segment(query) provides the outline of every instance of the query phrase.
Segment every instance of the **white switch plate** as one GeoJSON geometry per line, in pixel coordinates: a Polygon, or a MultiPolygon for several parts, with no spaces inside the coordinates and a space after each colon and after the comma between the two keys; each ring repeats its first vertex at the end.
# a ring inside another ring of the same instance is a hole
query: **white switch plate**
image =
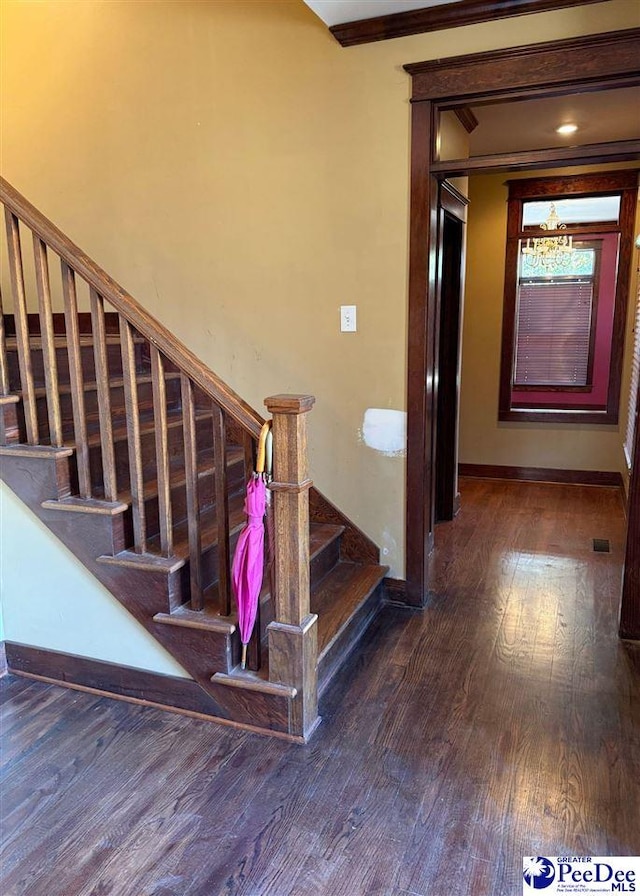
{"type": "Polygon", "coordinates": [[[340,307],[341,317],[341,332],[356,332],[357,328],[356,313],[356,305],[344,305],[340,307]]]}

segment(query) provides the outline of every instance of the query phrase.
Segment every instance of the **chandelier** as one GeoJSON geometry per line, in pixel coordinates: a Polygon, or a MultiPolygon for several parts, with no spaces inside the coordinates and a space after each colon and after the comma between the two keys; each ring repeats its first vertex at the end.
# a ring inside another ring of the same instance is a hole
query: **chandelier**
{"type": "Polygon", "coordinates": [[[568,266],[571,262],[573,251],[572,236],[565,233],[556,232],[566,230],[566,224],[561,222],[556,210],[555,204],[551,203],[549,216],[540,226],[541,230],[553,232],[557,235],[527,238],[526,244],[522,246],[522,254],[527,261],[528,265],[533,268],[556,269],[557,267],[568,266]]]}

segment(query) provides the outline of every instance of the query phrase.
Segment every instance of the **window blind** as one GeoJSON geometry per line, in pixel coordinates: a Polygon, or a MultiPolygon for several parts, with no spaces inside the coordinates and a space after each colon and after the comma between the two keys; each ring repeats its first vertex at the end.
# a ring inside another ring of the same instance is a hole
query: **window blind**
{"type": "Polygon", "coordinates": [[[633,452],[635,433],[635,427],[637,422],[636,415],[638,411],[637,403],[640,380],[640,277],[639,279],[636,299],[637,303],[634,330],[634,338],[631,377],[626,434],[624,447],[628,468],[632,469],[633,459],[633,452]]]}
{"type": "Polygon", "coordinates": [[[583,386],[588,384],[592,318],[593,282],[590,278],[559,281],[521,281],[519,286],[514,381],[515,387],[536,385],[561,386],[583,386]]]}

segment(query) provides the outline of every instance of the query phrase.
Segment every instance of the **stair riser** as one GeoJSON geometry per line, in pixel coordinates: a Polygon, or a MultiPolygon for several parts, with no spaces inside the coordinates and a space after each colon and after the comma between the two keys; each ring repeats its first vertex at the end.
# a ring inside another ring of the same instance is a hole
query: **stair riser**
{"type": "MultiPolygon", "coordinates": [[[[126,491],[130,488],[129,465],[129,443],[122,434],[114,444],[114,451],[117,483],[120,490],[126,491]]],[[[141,433],[140,459],[144,480],[148,482],[156,479],[155,433],[151,430],[141,433]]],[[[169,460],[172,470],[184,470],[184,446],[182,424],[174,423],[168,428],[167,436],[169,460]]],[[[93,443],[89,447],[90,466],[92,487],[96,496],[100,496],[103,484],[101,449],[94,436],[93,443]]],[[[211,421],[203,420],[197,423],[197,447],[199,452],[212,448],[211,421]]]]}
{"type": "MultiPolygon", "coordinates": [[[[215,492],[214,471],[210,470],[199,478],[198,487],[198,494],[201,511],[212,510],[215,506],[215,492]]],[[[171,493],[172,518],[175,525],[187,519],[186,486],[182,484],[173,487],[171,493]]],[[[145,500],[145,509],[148,537],[151,538],[159,533],[159,507],[157,495],[153,495],[145,500]]],[[[241,462],[236,462],[228,467],[229,494],[234,494],[243,484],[243,468],[241,462]]]]}
{"type": "Polygon", "coordinates": [[[225,633],[198,629],[190,629],[183,626],[179,627],[155,622],[152,634],[169,650],[174,649],[176,638],[180,638],[181,659],[194,679],[204,688],[209,690],[212,670],[230,672],[240,662],[240,643],[237,631],[230,635],[225,633]]]}
{"type": "Polygon", "coordinates": [[[20,439],[20,431],[17,407],[16,403],[0,406],[0,444],[9,445],[19,443],[20,439]]]}
{"type": "MultiPolygon", "coordinates": [[[[99,407],[97,390],[93,388],[84,390],[85,413],[88,435],[99,432],[99,407]]],[[[61,394],[59,398],[64,437],[66,442],[74,442],[73,410],[71,393],[67,392],[61,394]]],[[[125,422],[124,397],[124,386],[111,386],[110,394],[112,423],[116,426],[125,422]]],[[[151,382],[138,383],[138,403],[141,417],[151,414],[153,410],[153,391],[151,382]]],[[[39,429],[44,442],[48,441],[48,405],[46,397],[42,395],[36,400],[39,429]]],[[[167,405],[170,410],[180,408],[180,390],[178,381],[170,380],[167,384],[167,405]]]]}
{"type": "Polygon", "coordinates": [[[310,582],[312,587],[316,584],[338,563],[340,551],[340,539],[336,538],[331,543],[324,547],[322,551],[313,558],[310,563],[310,582]]]}
{"type": "Polygon", "coordinates": [[[58,500],[71,495],[73,484],[70,477],[70,467],[67,456],[60,459],[2,456],[0,460],[2,479],[21,499],[31,507],[39,508],[42,502],[48,500],[58,500]]]}
{"type": "MultiPolygon", "coordinates": [[[[310,562],[310,589],[312,590],[331,569],[338,563],[340,551],[340,539],[336,538],[322,548],[310,562]]],[[[260,617],[261,631],[261,641],[267,637],[267,626],[275,619],[274,602],[270,593],[261,603],[260,617]]]]}
{"type": "MultiPolygon", "coordinates": [[[[115,378],[122,377],[122,364],[120,344],[111,340],[107,344],[107,354],[110,376],[115,378]]],[[[95,370],[94,351],[92,345],[82,344],[80,349],[84,379],[89,382],[96,381],[95,370]]],[[[66,345],[57,345],[56,350],[56,359],[58,378],[60,383],[66,384],[70,383],[68,355],[66,345]]],[[[31,347],[31,361],[34,380],[36,386],[45,386],[44,370],[43,354],[41,347],[31,347]]],[[[9,347],[7,353],[11,388],[20,391],[20,379],[17,350],[13,347],[9,347]]],[[[150,369],[149,365],[143,358],[143,345],[137,343],[135,347],[136,355],[136,368],[139,373],[148,374],[150,369]]]]}
{"type": "MultiPolygon", "coordinates": [[[[219,554],[218,545],[214,544],[202,549],[200,562],[203,590],[219,582],[219,554]]],[[[189,582],[190,572],[190,563],[188,560],[182,571],[182,593],[188,596],[190,592],[189,582]]],[[[230,558],[233,558],[235,551],[239,535],[239,530],[230,534],[230,558]]]]}
{"type": "Polygon", "coordinates": [[[319,658],[318,671],[318,693],[321,695],[349,656],[357,649],[359,643],[376,616],[382,603],[383,595],[383,587],[380,583],[367,599],[351,617],[348,624],[331,645],[329,649],[319,658]]]}

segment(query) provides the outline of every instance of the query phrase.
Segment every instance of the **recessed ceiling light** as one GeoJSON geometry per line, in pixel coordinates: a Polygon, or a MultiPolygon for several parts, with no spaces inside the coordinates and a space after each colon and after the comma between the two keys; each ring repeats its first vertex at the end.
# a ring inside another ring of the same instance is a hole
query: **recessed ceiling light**
{"type": "Polygon", "coordinates": [[[578,130],[578,126],[573,123],[566,123],[556,128],[556,133],[563,135],[569,135],[574,133],[578,130]]]}

